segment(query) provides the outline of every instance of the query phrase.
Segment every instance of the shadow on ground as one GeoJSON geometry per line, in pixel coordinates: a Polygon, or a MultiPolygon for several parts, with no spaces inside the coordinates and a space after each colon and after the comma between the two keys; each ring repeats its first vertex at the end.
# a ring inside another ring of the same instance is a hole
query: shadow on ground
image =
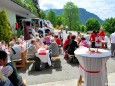
{"type": "Polygon", "coordinates": [[[43,69],[39,70],[36,71],[34,68],[33,63],[29,63],[25,66],[27,66],[27,70],[22,70],[24,69],[20,68],[17,69],[19,74],[22,73],[23,73],[23,74],[27,72],[29,76],[30,75],[35,75],[33,76],[44,74],[52,74],[52,70],[61,71],[62,71],[62,66],[58,67],[60,68],[55,68],[51,66],[52,67],[48,66],[43,69]]]}

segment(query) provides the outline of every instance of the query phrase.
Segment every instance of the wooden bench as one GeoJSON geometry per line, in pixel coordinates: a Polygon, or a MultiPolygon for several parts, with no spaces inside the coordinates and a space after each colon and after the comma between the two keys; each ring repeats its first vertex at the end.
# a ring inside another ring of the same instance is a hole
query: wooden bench
{"type": "Polygon", "coordinates": [[[52,62],[52,66],[55,68],[59,68],[61,65],[60,57],[58,56],[53,57],[51,58],[52,62]]]}
{"type": "Polygon", "coordinates": [[[26,62],[25,57],[26,59],[26,54],[27,50],[26,50],[22,52],[21,53],[21,58],[22,59],[12,60],[16,68],[20,67],[24,69],[22,70],[26,70],[26,62]]]}

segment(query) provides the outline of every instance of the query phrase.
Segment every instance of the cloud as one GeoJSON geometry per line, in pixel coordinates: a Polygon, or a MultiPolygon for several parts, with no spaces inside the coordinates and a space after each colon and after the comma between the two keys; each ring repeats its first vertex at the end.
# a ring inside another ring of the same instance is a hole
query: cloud
{"type": "Polygon", "coordinates": [[[55,5],[48,3],[46,4],[45,4],[42,6],[46,9],[49,8],[47,9],[56,8],[55,5]]]}
{"type": "MultiPolygon", "coordinates": [[[[92,13],[96,14],[97,15],[102,19],[110,18],[111,17],[115,17],[115,0],[71,0],[75,5],[76,5],[80,8],[83,8],[92,13]]],[[[43,10],[54,8],[58,9],[63,8],[64,5],[69,1],[71,1],[69,0],[38,0],[40,1],[40,5],[41,9],[45,9],[43,10]]]]}

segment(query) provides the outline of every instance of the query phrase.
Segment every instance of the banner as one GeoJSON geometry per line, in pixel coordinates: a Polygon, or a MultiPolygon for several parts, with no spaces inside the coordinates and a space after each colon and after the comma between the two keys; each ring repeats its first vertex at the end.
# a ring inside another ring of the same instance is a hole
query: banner
{"type": "Polygon", "coordinates": [[[102,46],[102,37],[98,36],[99,37],[95,37],[95,46],[98,47],[102,46]]]}

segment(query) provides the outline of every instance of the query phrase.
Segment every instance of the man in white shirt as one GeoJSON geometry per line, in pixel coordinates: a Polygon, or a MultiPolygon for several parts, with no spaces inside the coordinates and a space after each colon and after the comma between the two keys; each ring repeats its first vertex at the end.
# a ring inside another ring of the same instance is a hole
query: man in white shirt
{"type": "Polygon", "coordinates": [[[11,49],[10,54],[11,60],[14,60],[21,59],[21,47],[19,45],[15,44],[12,42],[10,43],[11,49]]]}
{"type": "Polygon", "coordinates": [[[115,57],[115,32],[110,35],[111,48],[111,57],[115,57]]]}

